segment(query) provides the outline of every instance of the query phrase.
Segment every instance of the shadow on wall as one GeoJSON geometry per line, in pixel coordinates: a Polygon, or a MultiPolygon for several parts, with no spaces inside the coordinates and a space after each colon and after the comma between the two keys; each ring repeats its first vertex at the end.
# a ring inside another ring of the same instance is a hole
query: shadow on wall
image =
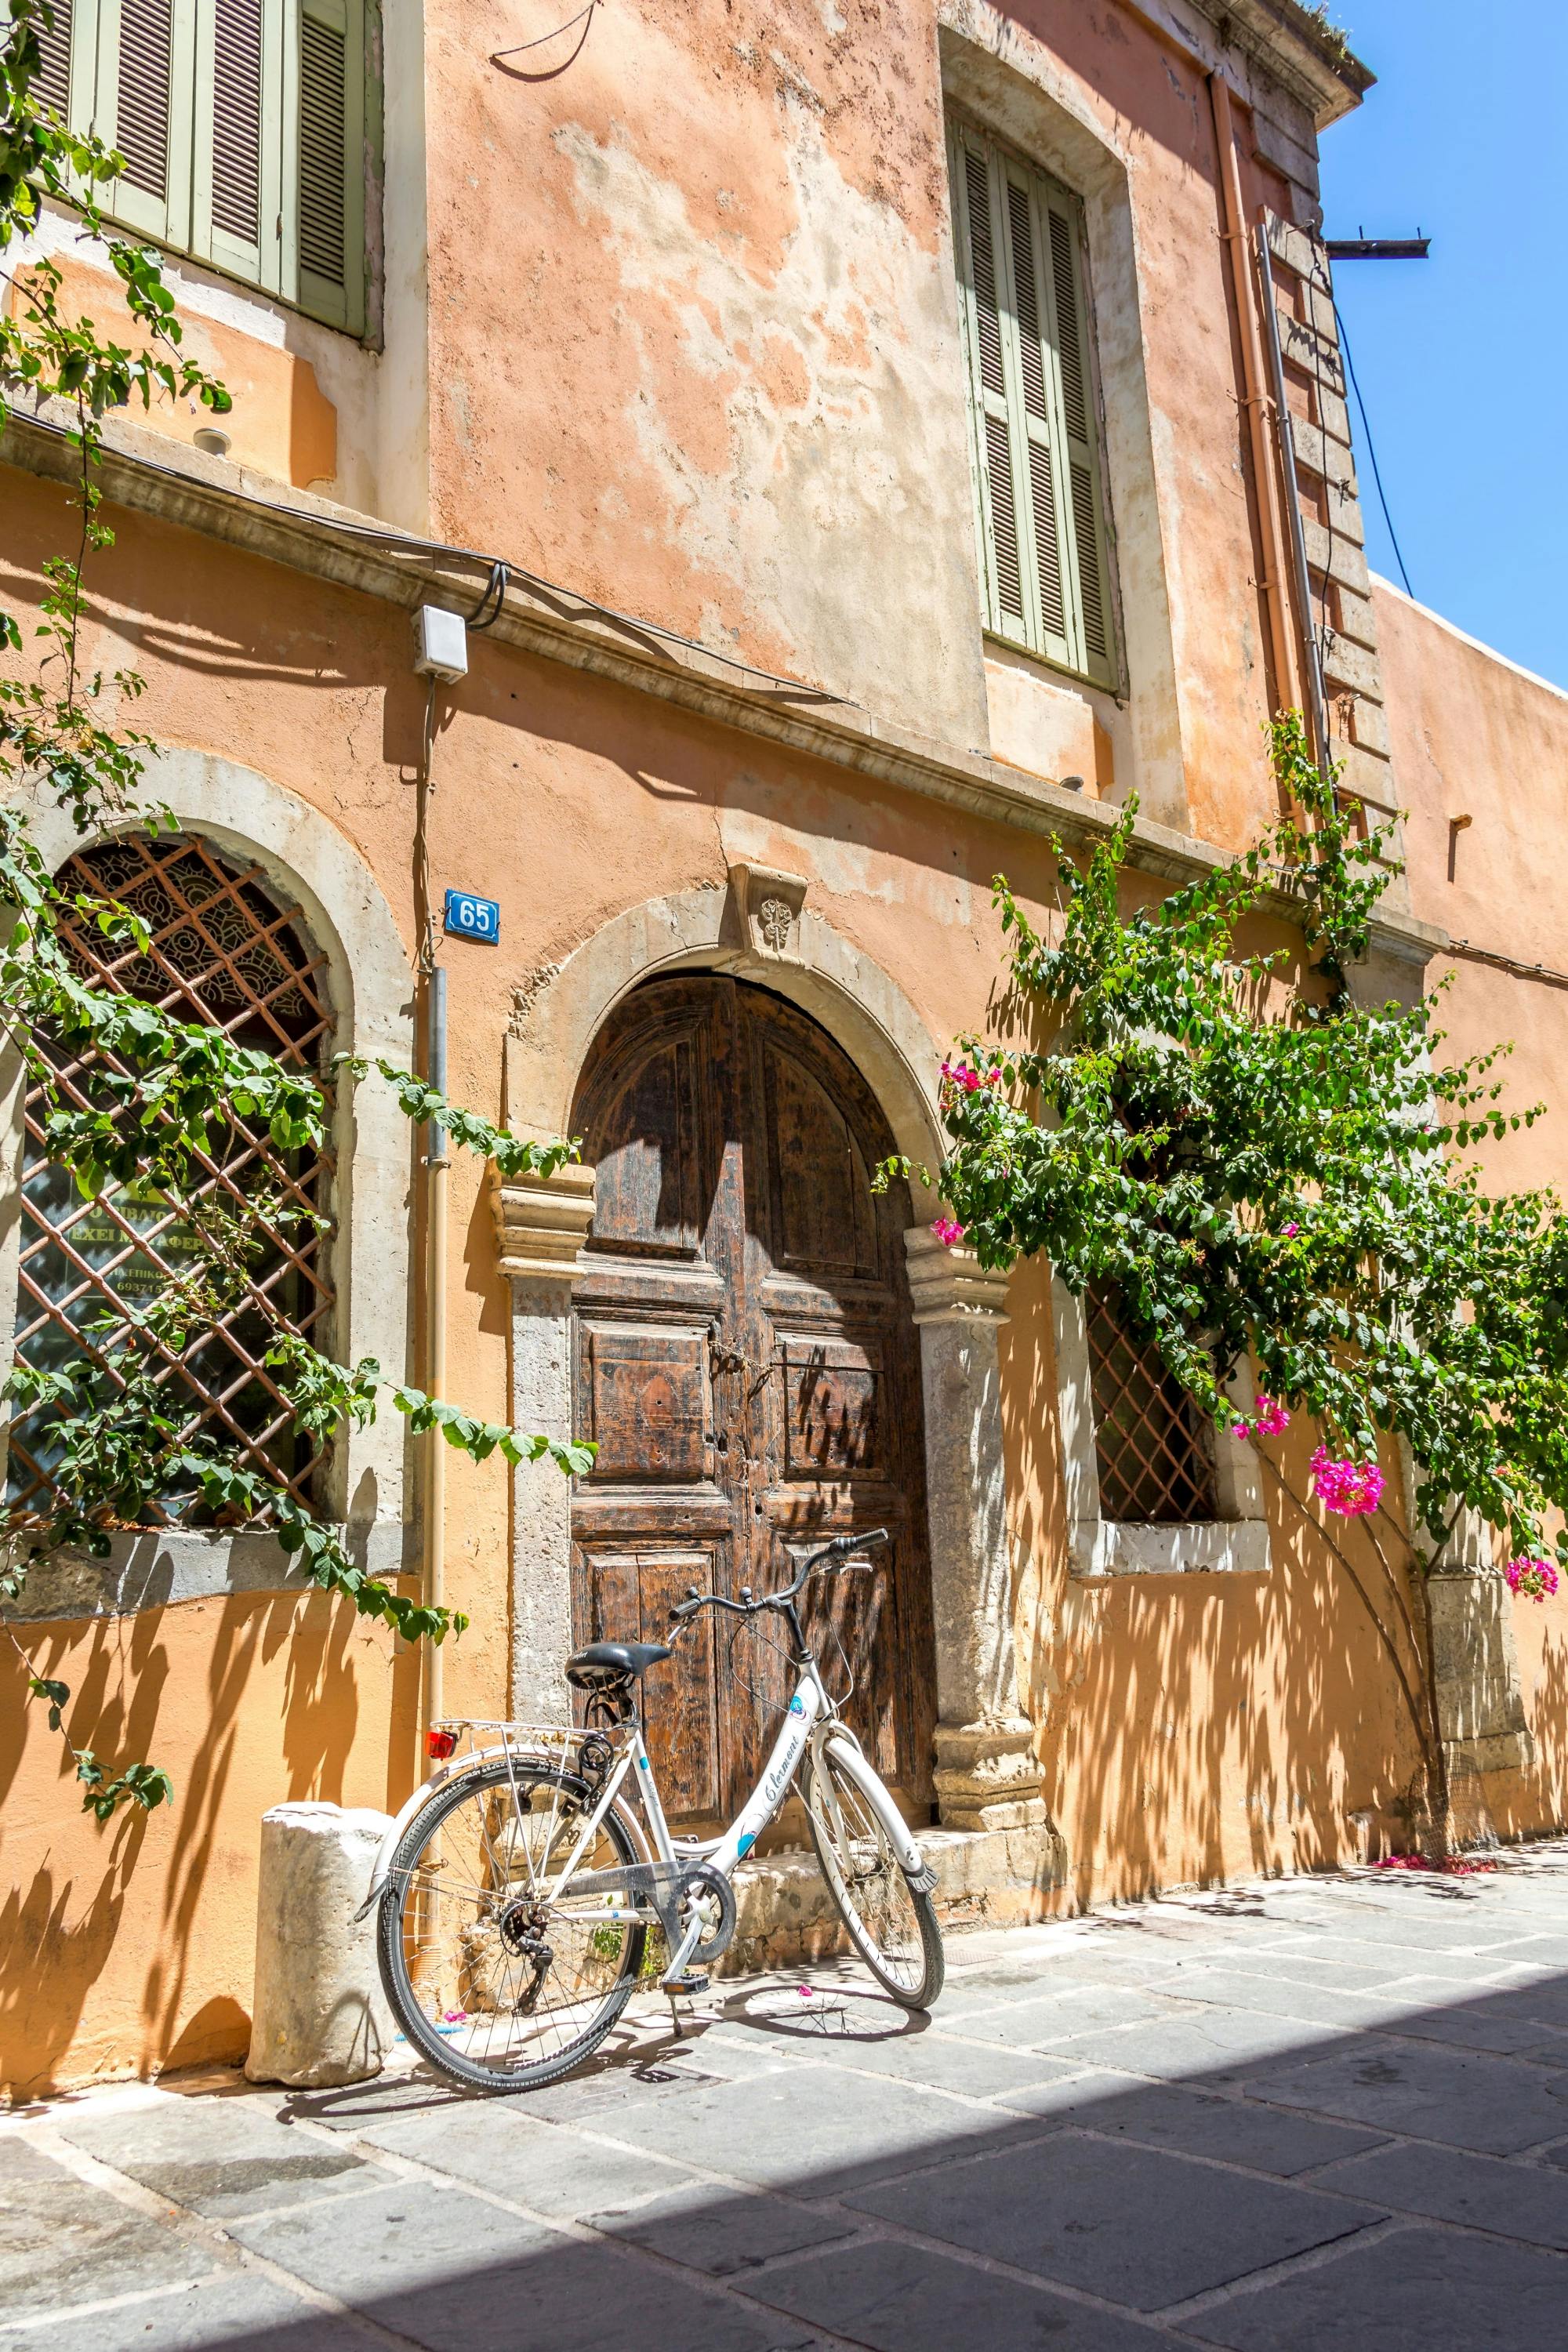
{"type": "MultiPolygon", "coordinates": [[[[174,1810],[121,1814],[100,1831],[79,1818],[71,1768],[13,1662],[11,1697],[0,1710],[0,1802],[8,1826],[4,1851],[12,1884],[0,1897],[0,2089],[18,2097],[47,2089],[87,2021],[86,2053],[79,2049],[75,2071],[91,2063],[91,2005],[106,1977],[117,2065],[166,2066],[239,2058],[247,2045],[260,1815],[289,1798],[341,1801],[363,1713],[357,1675],[374,1664],[351,1612],[321,1596],[275,1594],[150,1610],[132,1617],[32,1628],[31,1653],[40,1673],[67,1680],[74,1695],[67,1717],[74,1740],[107,1762],[150,1759],[169,1769],[176,1788],[174,1810]],[[188,1986],[210,1987],[216,1975],[223,1989],[187,2011],[188,1986]],[[87,1857],[86,1867],[58,1862],[55,1854],[87,1857]]],[[[408,1684],[386,1643],[383,1665],[393,1681],[394,1722],[408,1706],[408,1684]]]]}
{"type": "MultiPolygon", "coordinates": [[[[1371,1814],[1370,1833],[1388,1846],[1404,1843],[1420,1751],[1389,1663],[1351,1581],[1307,1521],[1268,1486],[1272,1568],[1269,1575],[1156,1576],[1082,1583],[1071,1578],[1057,1438],[1058,1402],[1047,1269],[1037,1262],[1015,1274],[1004,1344],[1004,1420],[1016,1551],[1036,1585],[1022,1597],[1030,1645],[1023,1696],[1030,1717],[1043,1727],[1043,1793],[1067,1843],[1071,1888],[1079,1905],[1244,1874],[1300,1870],[1355,1858],[1353,1814],[1371,1814]]],[[[1375,1557],[1363,1541],[1352,1557],[1386,1622],[1395,1616],[1375,1557]]],[[[1309,1435],[1293,1430],[1284,1466],[1293,1487],[1307,1493],[1309,1435]]]]}

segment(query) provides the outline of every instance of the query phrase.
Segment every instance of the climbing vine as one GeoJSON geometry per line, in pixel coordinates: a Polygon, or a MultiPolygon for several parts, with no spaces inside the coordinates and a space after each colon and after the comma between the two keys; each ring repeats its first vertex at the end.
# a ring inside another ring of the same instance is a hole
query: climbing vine
{"type": "MultiPolygon", "coordinates": [[[[1505,1105],[1497,1053],[1447,1059],[1431,1000],[1366,1003],[1353,982],[1391,868],[1386,830],[1366,836],[1308,755],[1299,716],[1285,713],[1271,729],[1271,758],[1286,812],[1253,847],[1155,904],[1129,904],[1133,806],[1084,864],[1056,846],[1060,914],[1037,928],[1003,878],[994,890],[1011,951],[1012,1044],[963,1038],[943,1069],[942,1239],[996,1268],[1040,1253],[1074,1293],[1109,1286],[1133,1327],[1214,1423],[1256,1442],[1276,1477],[1285,1473],[1261,1443],[1304,1412],[1322,1435],[1312,1465],[1315,1497],[1327,1514],[1362,1518],[1380,1549],[1405,1537],[1384,1500],[1379,1441],[1405,1439],[1417,1465],[1419,1535],[1407,1563],[1426,1637],[1391,1577],[1415,1652],[1431,1652],[1424,1582],[1461,1509],[1473,1510],[1505,1537],[1514,1589],[1543,1598],[1568,1551],[1568,1227],[1552,1193],[1485,1192],[1475,1148],[1537,1116],[1505,1105]],[[1283,915],[1300,946],[1247,948],[1237,932],[1283,915]],[[1249,1362],[1263,1393],[1243,1415],[1229,1384],[1249,1362]]],[[[1428,1675],[1425,1700],[1409,1696],[1441,1801],[1441,1752],[1428,1675]]]]}
{"type": "MultiPolygon", "coordinates": [[[[127,1188],[179,1213],[186,1243],[183,1269],[142,1306],[107,1313],[83,1330],[80,1352],[51,1370],[16,1364],[3,1391],[15,1410],[47,1414],[49,1479],[43,1499],[0,1517],[0,1602],[16,1603],[37,1560],[65,1547],[107,1556],[114,1531],[200,1508],[219,1524],[267,1528],[303,1578],[408,1640],[440,1643],[467,1624],[462,1613],[419,1602],[354,1563],[342,1535],[287,1483],[196,1434],[168,1375],[239,1300],[270,1319],[262,1354],[289,1405],[293,1431],[322,1454],[390,1400],[416,1433],[432,1431],[473,1459],[549,1460],[568,1475],[587,1466],[594,1449],[491,1424],[386,1377],[372,1359],[342,1365],[291,1327],[268,1286],[247,1284],[264,1226],[327,1225],[328,1218],[265,1180],[249,1182],[243,1212],[226,1209],[200,1191],[201,1162],[221,1165],[261,1134],[282,1154],[322,1149],[335,1094],[365,1082],[385,1083],[411,1122],[440,1120],[450,1139],[512,1176],[553,1173],[572,1148],[517,1139],[396,1066],[340,1056],[329,1080],[84,979],[62,926],[72,920],[145,952],[147,929],[129,907],[63,887],[33,840],[29,813],[52,801],[84,837],[133,824],[155,834],[175,821],[139,794],[153,737],[122,721],[146,691],[135,671],[96,672],[83,664],[89,558],[113,546],[99,482],[105,415],[132,401],[194,399],[219,415],[231,406],[226,387],[184,351],[182,328],[158,252],[117,235],[99,199],[124,166],[100,141],[73,133],[38,97],[41,29],[54,21],[47,0],[10,0],[0,35],[0,420],[23,400],[63,412],[75,457],[75,546],[46,560],[37,620],[26,636],[16,614],[0,614],[0,1024],[37,1106],[45,1154],[89,1198],[127,1188]],[[119,344],[67,310],[64,273],[37,241],[47,210],[68,217],[114,273],[133,327],[132,344],[119,344]],[[90,1102],[61,1083],[62,1061],[93,1055],[90,1102]]],[[[14,1609],[3,1614],[5,1634],[84,1788],[84,1808],[104,1821],[127,1803],[147,1810],[174,1797],[169,1772],[152,1762],[109,1766],[70,1737],[68,1685],[38,1671],[17,1638],[14,1609]]]]}

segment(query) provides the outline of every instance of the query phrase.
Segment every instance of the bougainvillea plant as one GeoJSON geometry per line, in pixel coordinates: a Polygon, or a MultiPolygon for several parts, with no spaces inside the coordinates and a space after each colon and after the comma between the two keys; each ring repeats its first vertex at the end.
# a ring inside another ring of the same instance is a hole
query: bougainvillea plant
{"type": "MultiPolygon", "coordinates": [[[[64,1742],[88,1811],[107,1821],[122,1804],[148,1810],[174,1795],[168,1771],[150,1762],[108,1763],[71,1738],[68,1685],[36,1669],[9,1612],[38,1557],[66,1547],[107,1556],[115,1529],[181,1516],[195,1497],[219,1523],[267,1528],[303,1577],[409,1640],[440,1642],[467,1623],[460,1612],[431,1606],[355,1564],[338,1528],[277,1478],[195,1437],[167,1372],[243,1295],[249,1314],[271,1318],[263,1350],[301,1434],[323,1453],[388,1398],[416,1432],[432,1432],[474,1459],[550,1460],[567,1475],[588,1466],[593,1448],[514,1432],[386,1378],[374,1360],[341,1365],[289,1326],[271,1288],[247,1282],[261,1228],[310,1215],[276,1188],[252,1186],[247,1216],[223,1213],[201,1190],[201,1161],[223,1165],[258,1134],[284,1152],[321,1150],[331,1113],[327,1082],[140,999],[89,986],[65,942],[62,916],[145,948],[145,929],[126,907],[65,895],[31,837],[29,814],[45,802],[64,809],[83,838],[139,825],[155,832],[174,820],[138,796],[153,739],[119,716],[140,700],[145,682],[128,668],[105,677],[86,666],[88,559],[113,545],[98,483],[104,416],[129,403],[190,398],[220,414],[231,406],[226,389],[187,354],[158,252],[117,234],[97,196],[120,176],[123,161],[94,138],[75,135],[37,95],[47,0],[9,0],[0,24],[0,417],[23,402],[63,414],[77,457],[74,546],[47,560],[35,627],[0,610],[0,1025],[23,1061],[50,1160],[68,1170],[84,1196],[132,1185],[179,1212],[187,1244],[180,1274],[142,1307],[106,1316],[85,1331],[79,1354],[48,1371],[17,1364],[4,1391],[16,1409],[48,1414],[51,1490],[44,1504],[0,1515],[0,1628],[23,1664],[26,1689],[64,1742]],[[70,221],[116,278],[132,325],[132,344],[118,344],[63,305],[64,275],[38,241],[46,213],[70,221]],[[61,1085],[62,1060],[97,1052],[92,1102],[61,1085]]],[[[331,1087],[385,1082],[412,1122],[439,1118],[452,1139],[514,1175],[553,1172],[571,1148],[513,1138],[406,1071],[339,1058],[331,1087]]]]}
{"type": "MultiPolygon", "coordinates": [[[[1131,805],[1084,864],[1056,845],[1060,918],[1037,929],[1004,879],[994,888],[1012,956],[1006,1043],[959,1040],[940,1094],[949,1150],[935,1181],[945,1208],[936,1232],[996,1269],[1039,1252],[1076,1294],[1103,1285],[1216,1427],[1268,1437],[1304,1412],[1321,1433],[1312,1485],[1326,1511],[1359,1518],[1380,1543],[1402,1533],[1383,1495],[1380,1443],[1404,1438],[1418,1467],[1416,1569],[1429,1567],[1464,1507],[1497,1528],[1540,1590],[1545,1553],[1568,1559],[1568,1230],[1551,1194],[1484,1192],[1473,1147],[1536,1116],[1504,1108],[1494,1055],[1447,1060],[1429,998],[1381,1003],[1352,984],[1391,867],[1385,833],[1366,836],[1308,755],[1299,715],[1282,714],[1270,732],[1284,814],[1254,846],[1160,901],[1133,900],[1131,805]],[[1284,917],[1301,945],[1279,951],[1238,942],[1238,929],[1284,917]],[[1248,1361],[1263,1391],[1244,1425],[1226,1383],[1248,1361]]],[[[1430,1688],[1418,1704],[1405,1669],[1425,1643],[1397,1591],[1409,1643],[1388,1639],[1436,1779],[1442,1763],[1430,1688]]]]}

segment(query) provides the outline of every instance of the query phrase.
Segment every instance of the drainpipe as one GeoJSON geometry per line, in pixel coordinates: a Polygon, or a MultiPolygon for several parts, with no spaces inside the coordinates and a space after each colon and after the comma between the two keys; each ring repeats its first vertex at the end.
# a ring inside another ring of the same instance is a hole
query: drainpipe
{"type": "Polygon", "coordinates": [[[1208,74],[1226,220],[1225,239],[1229,248],[1241,342],[1243,396],[1258,511],[1263,593],[1277,697],[1280,707],[1299,707],[1300,697],[1285,592],[1286,558],[1278,477],[1269,446],[1264,373],[1265,366],[1248,249],[1228,85],[1220,70],[1208,74]]]}
{"type": "Polygon", "coordinates": [[[1287,401],[1267,222],[1259,221],[1256,232],[1259,270],[1265,302],[1279,441],[1291,531],[1291,547],[1305,669],[1309,690],[1309,715],[1320,772],[1327,783],[1331,777],[1327,707],[1321,651],[1311,615],[1311,598],[1297,472],[1292,420],[1287,401]]]}
{"type": "MultiPolygon", "coordinates": [[[[447,1183],[450,1165],[444,1126],[437,1119],[426,1126],[427,1325],[426,1390],[433,1397],[445,1398],[447,1343],[447,1183]]],[[[435,1609],[444,1602],[445,1466],[446,1440],[438,1426],[428,1433],[426,1471],[423,1595],[426,1605],[435,1609]]],[[[445,1095],[447,1087],[447,971],[437,964],[429,971],[426,995],[426,1071],[429,1082],[445,1095]]],[[[428,1639],[424,1644],[424,1731],[444,1714],[444,1650],[428,1639]]],[[[421,1738],[418,1776],[424,1778],[426,1746],[421,1738]]]]}

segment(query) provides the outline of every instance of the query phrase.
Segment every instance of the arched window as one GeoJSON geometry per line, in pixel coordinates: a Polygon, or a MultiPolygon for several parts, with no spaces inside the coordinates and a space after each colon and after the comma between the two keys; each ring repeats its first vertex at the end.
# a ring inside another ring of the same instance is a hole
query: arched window
{"type": "MultiPolygon", "coordinates": [[[[150,934],[147,950],[105,939],[90,922],[67,916],[61,932],[85,980],[155,1003],[181,1021],[207,1023],[290,1066],[327,1074],[334,1034],[325,960],[310,940],[300,907],[280,900],[260,866],[187,833],[127,836],[76,852],[59,873],[66,893],[117,899],[142,919],[150,934]]],[[[234,1307],[163,1368],[167,1394],[188,1438],[214,1440],[307,1494],[320,1464],[309,1444],[293,1433],[281,1393],[264,1356],[275,1320],[328,1348],[333,1300],[325,1230],[287,1215],[259,1217],[254,1197],[263,1185],[300,1210],[325,1215],[332,1168],[329,1156],[279,1150],[259,1123],[232,1117],[213,1157],[200,1157],[195,1197],[253,1221],[257,1239],[244,1293],[234,1307]]],[[[136,1183],[84,1201],[68,1172],[45,1158],[40,1088],[26,1097],[16,1353],[42,1370],[113,1345],[132,1311],[163,1288],[201,1249],[188,1216],[136,1183]]],[[[51,1454],[47,1412],[20,1416],[9,1430],[9,1505],[17,1512],[47,1507],[51,1454]]],[[[52,1053],[68,1099],[89,1104],[100,1056],[52,1053]]],[[[194,1506],[173,1498],[158,1523],[199,1517],[194,1506]]]]}

